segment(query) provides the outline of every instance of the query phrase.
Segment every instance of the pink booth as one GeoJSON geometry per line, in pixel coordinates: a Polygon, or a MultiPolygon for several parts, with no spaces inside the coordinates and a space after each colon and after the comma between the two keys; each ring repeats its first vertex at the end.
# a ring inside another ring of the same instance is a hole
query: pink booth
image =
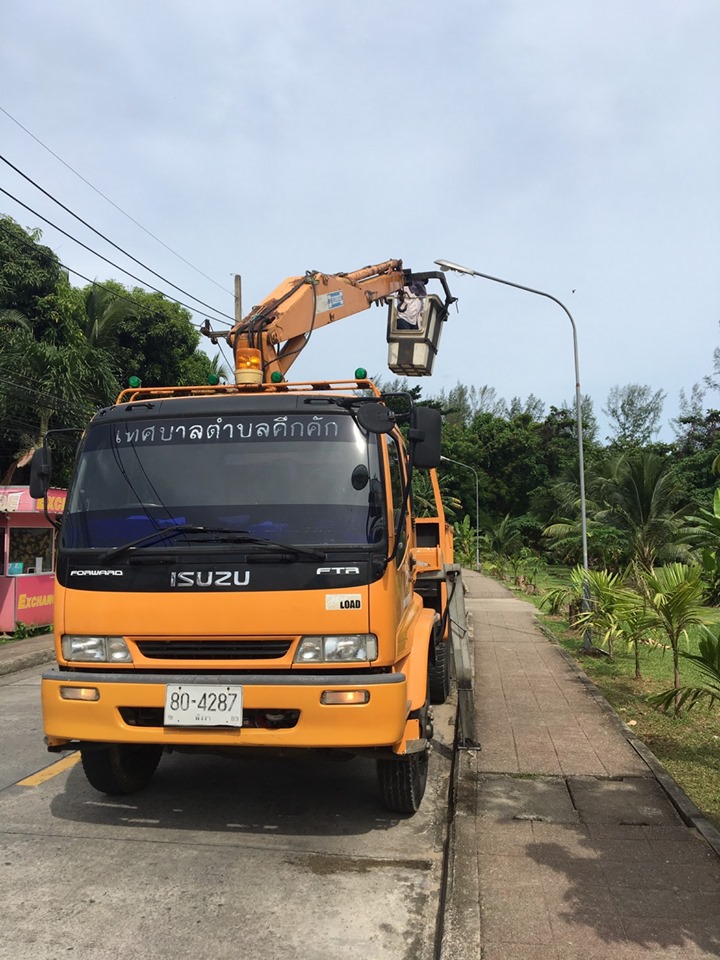
{"type": "MultiPolygon", "coordinates": [[[[45,518],[42,500],[36,500],[30,496],[28,488],[23,486],[0,486],[0,632],[13,633],[18,622],[34,626],[51,625],[53,620],[54,584],[55,529],[45,518]]],[[[54,515],[62,513],[67,492],[63,489],[49,489],[47,498],[48,513],[54,515]]]]}

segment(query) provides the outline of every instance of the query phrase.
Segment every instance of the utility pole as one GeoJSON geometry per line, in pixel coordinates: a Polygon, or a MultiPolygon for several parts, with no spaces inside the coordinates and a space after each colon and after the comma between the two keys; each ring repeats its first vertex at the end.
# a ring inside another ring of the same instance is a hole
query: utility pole
{"type": "Polygon", "coordinates": [[[235,321],[237,325],[242,319],[242,286],[241,275],[236,274],[234,278],[234,290],[235,312],[235,321]]]}

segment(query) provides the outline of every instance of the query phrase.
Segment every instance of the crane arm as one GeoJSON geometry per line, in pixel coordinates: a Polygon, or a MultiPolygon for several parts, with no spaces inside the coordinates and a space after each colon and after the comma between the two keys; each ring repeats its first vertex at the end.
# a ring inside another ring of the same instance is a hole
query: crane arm
{"type": "Polygon", "coordinates": [[[374,303],[382,301],[405,286],[410,274],[402,268],[402,260],[388,260],[383,263],[366,267],[351,273],[328,275],[312,271],[303,276],[288,278],[227,333],[227,340],[232,345],[236,359],[240,349],[250,347],[260,349],[263,365],[263,378],[267,379],[275,371],[285,374],[304,347],[311,333],[316,329],[367,309],[374,303]]]}

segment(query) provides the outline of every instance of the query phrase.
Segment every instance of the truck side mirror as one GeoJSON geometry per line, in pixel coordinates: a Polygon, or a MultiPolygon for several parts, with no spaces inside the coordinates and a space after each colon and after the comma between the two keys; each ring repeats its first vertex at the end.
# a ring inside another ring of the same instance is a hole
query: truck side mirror
{"type": "Polygon", "coordinates": [[[43,445],[43,447],[36,449],[32,457],[31,466],[29,487],[30,495],[35,499],[44,499],[50,486],[52,463],[51,452],[49,446],[43,445]]]}
{"type": "Polygon", "coordinates": [[[390,409],[382,403],[374,402],[369,402],[361,404],[358,408],[356,416],[357,422],[366,432],[374,434],[386,434],[391,432],[395,426],[395,419],[394,415],[390,409]]]}
{"type": "Polygon", "coordinates": [[[413,408],[409,435],[411,443],[410,448],[410,453],[413,466],[422,469],[428,469],[437,468],[441,461],[441,437],[442,417],[440,411],[430,407],[418,406],[413,408]]]}

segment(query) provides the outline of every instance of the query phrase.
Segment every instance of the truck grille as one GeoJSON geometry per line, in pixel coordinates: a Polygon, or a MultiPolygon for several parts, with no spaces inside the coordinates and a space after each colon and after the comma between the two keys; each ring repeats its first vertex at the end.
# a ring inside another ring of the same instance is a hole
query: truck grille
{"type": "Polygon", "coordinates": [[[276,640],[206,640],[202,639],[184,640],[147,640],[137,641],[137,646],[141,654],[147,659],[162,660],[185,660],[202,661],[225,660],[253,660],[276,659],[284,657],[290,648],[292,641],[288,639],[276,640]]]}

